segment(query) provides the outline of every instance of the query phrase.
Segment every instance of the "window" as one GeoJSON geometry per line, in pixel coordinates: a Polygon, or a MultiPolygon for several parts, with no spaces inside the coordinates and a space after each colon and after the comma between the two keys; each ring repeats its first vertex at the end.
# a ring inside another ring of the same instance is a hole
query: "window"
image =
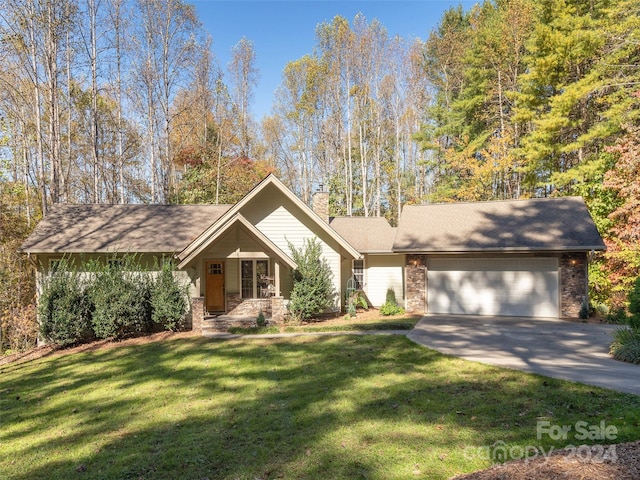
{"type": "Polygon", "coordinates": [[[223,274],[223,264],[221,263],[210,263],[208,266],[208,274],[211,275],[219,275],[223,274]]]}
{"type": "Polygon", "coordinates": [[[355,282],[355,286],[356,290],[364,290],[364,260],[353,260],[353,277],[355,282]]]}
{"type": "Polygon", "coordinates": [[[241,288],[242,298],[257,298],[260,292],[259,289],[263,282],[263,278],[268,275],[268,268],[269,264],[268,260],[241,260],[241,288]]]}

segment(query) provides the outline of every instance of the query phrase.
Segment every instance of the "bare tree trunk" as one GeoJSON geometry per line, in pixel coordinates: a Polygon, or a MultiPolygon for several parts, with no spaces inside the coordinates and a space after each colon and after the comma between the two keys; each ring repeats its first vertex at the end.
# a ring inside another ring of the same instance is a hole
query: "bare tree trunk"
{"type": "Polygon", "coordinates": [[[88,0],[88,7],[90,31],[90,54],[91,76],[91,142],[92,162],[93,184],[93,203],[100,203],[101,197],[99,175],[100,158],[99,157],[99,140],[98,99],[97,70],[97,33],[96,29],[97,17],[97,12],[95,0],[88,0]]]}
{"type": "MultiPolygon", "coordinates": [[[[37,43],[35,35],[35,9],[28,11],[29,14],[27,20],[29,22],[30,52],[32,73],[33,77],[33,103],[36,128],[37,161],[38,169],[38,178],[39,188],[41,195],[41,205],[43,218],[47,213],[47,194],[45,170],[43,141],[42,134],[42,122],[41,99],[40,84],[37,59],[37,43]]],[[[34,5],[29,2],[30,8],[34,5]]]]}
{"type": "Polygon", "coordinates": [[[367,217],[369,216],[368,202],[367,189],[368,188],[367,161],[366,157],[367,157],[366,147],[364,143],[364,139],[363,126],[359,124],[359,143],[361,162],[361,171],[362,193],[362,199],[364,211],[364,216],[367,217]]]}
{"type": "Polygon", "coordinates": [[[117,105],[117,130],[118,128],[117,141],[118,169],[119,179],[119,203],[124,204],[125,202],[124,167],[124,152],[122,106],[122,99],[121,56],[120,33],[120,27],[119,12],[120,4],[118,3],[117,23],[115,27],[116,29],[116,71],[117,105]]]}

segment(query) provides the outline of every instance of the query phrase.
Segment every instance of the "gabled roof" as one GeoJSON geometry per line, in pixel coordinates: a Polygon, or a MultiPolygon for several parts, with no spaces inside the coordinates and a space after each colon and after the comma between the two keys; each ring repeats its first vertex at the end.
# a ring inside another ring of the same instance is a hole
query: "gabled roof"
{"type": "Polygon", "coordinates": [[[336,217],[331,219],[330,226],[337,232],[361,253],[392,253],[394,240],[396,233],[396,228],[392,227],[384,217],[336,217]]]}
{"type": "Polygon", "coordinates": [[[502,251],[532,251],[543,250],[568,251],[605,250],[604,244],[581,196],[522,200],[467,203],[458,203],[418,206],[405,206],[402,212],[393,249],[398,252],[423,252],[428,253],[445,252],[502,251]]]}
{"type": "Polygon", "coordinates": [[[325,222],[311,209],[305,204],[273,174],[269,174],[244,197],[213,223],[182,251],[177,255],[180,261],[180,265],[185,265],[192,261],[196,256],[207,248],[216,232],[242,210],[243,207],[248,204],[262,191],[269,186],[273,186],[310,217],[319,228],[332,238],[347,252],[355,258],[359,258],[361,256],[359,252],[325,222]]]}
{"type": "MultiPolygon", "coordinates": [[[[293,269],[297,268],[297,264],[266,236],[245,218],[238,213],[230,219],[222,224],[221,227],[212,234],[207,245],[219,239],[233,227],[238,226],[244,229],[247,233],[253,237],[269,252],[289,267],[293,269]]],[[[184,268],[189,262],[182,261],[178,267],[184,268]]]]}
{"type": "Polygon", "coordinates": [[[116,205],[94,204],[78,205],[60,204],[54,206],[21,246],[22,250],[29,253],[61,253],[138,252],[173,253],[181,251],[189,244],[208,226],[230,209],[230,205],[116,205]]]}

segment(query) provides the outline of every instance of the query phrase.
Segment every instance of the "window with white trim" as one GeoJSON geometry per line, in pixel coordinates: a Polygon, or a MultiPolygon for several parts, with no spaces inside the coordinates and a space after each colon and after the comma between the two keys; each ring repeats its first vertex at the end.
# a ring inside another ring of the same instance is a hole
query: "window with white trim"
{"type": "Polygon", "coordinates": [[[360,259],[361,260],[353,260],[352,272],[355,283],[356,290],[364,290],[364,260],[360,259]]]}
{"type": "Polygon", "coordinates": [[[254,298],[258,298],[260,295],[260,287],[265,276],[268,276],[269,270],[269,261],[253,259],[254,260],[241,260],[241,294],[243,299],[254,298]]]}

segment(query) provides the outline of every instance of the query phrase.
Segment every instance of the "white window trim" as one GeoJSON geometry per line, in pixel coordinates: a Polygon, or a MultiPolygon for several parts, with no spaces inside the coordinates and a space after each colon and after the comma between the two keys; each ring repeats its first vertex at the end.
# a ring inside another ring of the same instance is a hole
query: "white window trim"
{"type": "Polygon", "coordinates": [[[269,258],[257,258],[241,258],[239,264],[239,273],[238,277],[239,283],[239,289],[240,295],[243,300],[256,299],[261,298],[259,294],[259,288],[257,278],[256,268],[257,262],[262,261],[262,262],[266,261],[267,269],[266,275],[268,276],[271,269],[269,258]],[[243,287],[242,282],[243,278],[242,263],[252,261],[252,275],[253,281],[252,288],[253,290],[252,297],[243,297],[243,287]]]}
{"type": "Polygon", "coordinates": [[[362,287],[359,289],[365,291],[366,283],[366,266],[365,259],[363,258],[361,259],[356,259],[352,260],[352,268],[351,272],[354,279],[356,279],[356,271],[355,266],[356,262],[362,262],[362,272],[361,276],[362,280],[360,287],[362,287]]]}

